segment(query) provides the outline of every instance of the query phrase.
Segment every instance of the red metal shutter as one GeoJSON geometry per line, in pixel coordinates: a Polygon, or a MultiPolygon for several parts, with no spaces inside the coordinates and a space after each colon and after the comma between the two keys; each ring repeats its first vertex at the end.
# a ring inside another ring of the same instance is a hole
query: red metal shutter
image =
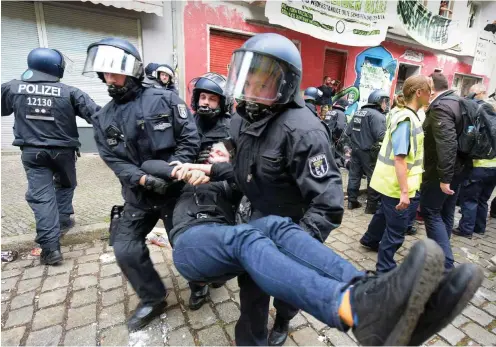
{"type": "Polygon", "coordinates": [[[324,71],[324,76],[328,76],[339,81],[343,82],[345,75],[346,60],[347,56],[346,53],[330,50],[326,50],[325,56],[324,71]]]}
{"type": "Polygon", "coordinates": [[[227,76],[228,66],[230,62],[233,51],[241,47],[244,43],[244,42],[251,37],[238,34],[235,34],[211,29],[210,34],[210,72],[215,72],[227,76]]]}

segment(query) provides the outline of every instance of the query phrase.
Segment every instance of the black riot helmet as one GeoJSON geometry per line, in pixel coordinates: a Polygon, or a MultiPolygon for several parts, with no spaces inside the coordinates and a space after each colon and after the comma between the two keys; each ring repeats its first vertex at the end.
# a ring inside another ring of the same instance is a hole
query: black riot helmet
{"type": "Polygon", "coordinates": [[[155,72],[156,70],[159,66],[159,64],[155,63],[150,63],[145,67],[144,71],[147,78],[151,80],[155,80],[156,78],[155,72]]]}
{"type": "Polygon", "coordinates": [[[302,75],[302,62],[300,53],[292,41],[283,36],[273,33],[257,34],[245,42],[242,47],[234,51],[231,61],[226,86],[225,95],[236,99],[239,104],[237,109],[239,114],[251,121],[258,119],[266,115],[273,114],[284,107],[305,107],[299,91],[302,75]]]}
{"type": "Polygon", "coordinates": [[[369,95],[368,99],[368,103],[363,106],[372,106],[376,108],[379,107],[380,109],[383,100],[386,100],[386,110],[380,110],[384,112],[382,113],[386,113],[389,111],[390,105],[390,99],[389,95],[386,91],[379,89],[374,91],[369,95]]]}
{"type": "Polygon", "coordinates": [[[209,72],[190,81],[189,86],[190,93],[192,91],[191,107],[197,114],[209,117],[215,117],[227,113],[232,113],[232,107],[233,105],[232,98],[226,97],[224,94],[226,83],[226,78],[219,74],[213,72],[209,72]],[[201,92],[204,92],[218,95],[220,98],[219,107],[213,110],[208,107],[201,107],[199,104],[199,100],[201,92]]]}
{"type": "Polygon", "coordinates": [[[340,98],[334,102],[332,106],[333,110],[335,108],[340,109],[344,111],[348,106],[349,104],[347,100],[343,98],[340,98]]]}
{"type": "Polygon", "coordinates": [[[323,94],[323,92],[317,88],[315,87],[308,87],[304,92],[304,100],[307,101],[311,101],[314,103],[318,101],[323,94]]]}
{"type": "Polygon", "coordinates": [[[90,75],[96,72],[104,83],[103,73],[111,73],[125,75],[140,81],[144,79],[144,73],[142,59],[136,47],[126,40],[118,38],[106,38],[89,45],[87,51],[87,56],[83,71],[83,75],[90,75]]]}
{"type": "Polygon", "coordinates": [[[58,82],[63,77],[66,65],[64,57],[60,51],[54,49],[44,48],[35,48],[28,54],[27,61],[28,69],[22,74],[21,79],[27,82],[58,82]]]}

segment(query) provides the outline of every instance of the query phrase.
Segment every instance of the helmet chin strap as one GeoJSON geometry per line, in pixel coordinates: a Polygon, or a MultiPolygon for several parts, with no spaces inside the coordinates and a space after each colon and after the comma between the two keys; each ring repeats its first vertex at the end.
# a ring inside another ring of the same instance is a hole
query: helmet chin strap
{"type": "Polygon", "coordinates": [[[246,101],[238,101],[238,105],[237,108],[238,114],[251,123],[260,120],[264,118],[273,116],[276,114],[277,110],[273,107],[262,104],[257,103],[250,101],[246,101]]]}
{"type": "Polygon", "coordinates": [[[109,96],[113,99],[118,103],[124,103],[132,99],[136,94],[137,89],[138,85],[134,79],[128,76],[126,78],[124,86],[120,87],[113,85],[108,85],[108,90],[109,96]]]}
{"type": "Polygon", "coordinates": [[[213,109],[208,106],[199,106],[197,109],[197,114],[203,117],[207,118],[212,119],[220,115],[221,111],[220,107],[213,109]]]}

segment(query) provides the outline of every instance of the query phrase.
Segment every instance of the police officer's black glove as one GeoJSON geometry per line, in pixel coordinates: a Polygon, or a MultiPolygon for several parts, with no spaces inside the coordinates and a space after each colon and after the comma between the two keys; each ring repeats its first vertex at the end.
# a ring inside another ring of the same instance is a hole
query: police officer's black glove
{"type": "Polygon", "coordinates": [[[144,185],[145,189],[150,190],[158,194],[165,194],[168,184],[166,181],[160,178],[150,175],[146,175],[145,183],[144,185]]]}
{"type": "Polygon", "coordinates": [[[208,161],[210,154],[212,146],[208,146],[208,147],[201,151],[200,151],[197,162],[200,163],[204,163],[208,161]]]}

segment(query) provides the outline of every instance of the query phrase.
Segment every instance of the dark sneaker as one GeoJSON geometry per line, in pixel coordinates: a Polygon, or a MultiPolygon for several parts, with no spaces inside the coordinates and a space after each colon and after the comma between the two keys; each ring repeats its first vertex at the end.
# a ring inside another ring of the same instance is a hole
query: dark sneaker
{"type": "Polygon", "coordinates": [[[378,252],[379,248],[379,244],[374,244],[368,243],[360,239],[360,241],[359,241],[362,247],[363,246],[365,248],[375,252],[378,252]]]}
{"type": "Polygon", "coordinates": [[[290,321],[285,319],[278,315],[276,317],[273,328],[269,335],[268,340],[268,346],[282,346],[285,342],[288,336],[289,328],[289,323],[290,321]]]}
{"type": "Polygon", "coordinates": [[[222,287],[226,282],[214,282],[210,284],[211,287],[215,289],[222,287]]]}
{"type": "Polygon", "coordinates": [[[148,324],[154,319],[162,314],[167,306],[167,302],[165,300],[161,302],[154,305],[139,305],[133,314],[129,319],[127,325],[130,332],[142,329],[144,327],[148,324]]]}
{"type": "Polygon", "coordinates": [[[418,346],[449,324],[455,317],[459,315],[469,302],[482,283],[484,278],[483,270],[478,265],[467,263],[459,266],[448,273],[443,279],[427,303],[424,312],[420,317],[408,345],[413,346],[418,346]]]}
{"type": "Polygon", "coordinates": [[[189,305],[188,305],[191,310],[197,310],[201,308],[206,302],[209,291],[209,287],[206,285],[199,290],[197,291],[191,291],[191,294],[189,300],[189,305]]]}
{"type": "Polygon", "coordinates": [[[410,340],[413,332],[429,298],[440,282],[444,268],[444,252],[433,240],[427,239],[416,242],[401,265],[388,273],[374,276],[367,276],[357,281],[351,289],[351,306],[356,323],[353,328],[353,333],[361,345],[386,345],[393,346],[406,345],[410,340]]]}
{"type": "Polygon", "coordinates": [[[348,209],[351,210],[356,209],[362,207],[362,204],[360,202],[356,201],[349,201],[348,204],[348,209]]]}
{"type": "Polygon", "coordinates": [[[59,251],[61,250],[48,250],[44,249],[41,251],[40,258],[40,264],[43,265],[54,265],[59,263],[63,261],[63,257],[61,252],[59,251]]]}
{"type": "Polygon", "coordinates": [[[472,239],[472,234],[467,234],[463,233],[457,228],[453,229],[452,232],[453,234],[458,236],[467,238],[468,239],[472,239]]]}

